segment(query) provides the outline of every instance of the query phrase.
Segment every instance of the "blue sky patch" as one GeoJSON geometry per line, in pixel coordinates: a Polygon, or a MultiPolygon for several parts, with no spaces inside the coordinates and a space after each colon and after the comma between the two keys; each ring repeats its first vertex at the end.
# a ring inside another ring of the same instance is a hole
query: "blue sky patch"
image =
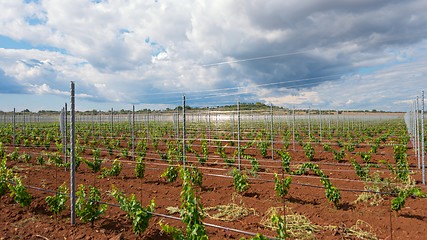
{"type": "Polygon", "coordinates": [[[33,48],[31,44],[25,41],[23,41],[15,40],[6,36],[0,35],[0,48],[11,49],[31,49],[33,48]]]}
{"type": "Polygon", "coordinates": [[[79,107],[83,109],[113,105],[118,106],[133,104],[165,106],[180,104],[180,95],[187,92],[189,104],[202,105],[235,103],[237,99],[256,102],[266,102],[285,107],[341,108],[392,109],[406,110],[410,101],[423,89],[427,89],[427,64],[427,34],[425,30],[427,1],[365,1],[361,4],[355,4],[351,1],[331,0],[328,5],[308,4],[303,1],[286,1],[274,0],[252,4],[239,0],[234,4],[218,4],[213,1],[166,1],[148,0],[122,4],[109,0],[58,1],[44,0],[0,0],[1,17],[0,48],[0,110],[13,108],[16,103],[9,98],[5,100],[2,96],[23,93],[25,108],[33,107],[37,101],[42,108],[61,107],[68,98],[51,98],[58,94],[67,95],[69,81],[76,81],[80,96],[87,101],[79,107]],[[382,19],[370,25],[366,19],[376,19],[379,15],[382,19]]]}
{"type": "Polygon", "coordinates": [[[39,4],[40,2],[40,0],[24,0],[24,3],[29,4],[30,3],[34,3],[39,4]]]}
{"type": "Polygon", "coordinates": [[[6,36],[0,35],[0,48],[11,49],[27,49],[25,50],[34,49],[45,51],[58,52],[64,54],[69,54],[67,50],[50,46],[34,46],[30,43],[26,41],[20,40],[15,40],[6,36]]]}
{"type": "Polygon", "coordinates": [[[28,24],[32,26],[39,25],[41,25],[46,24],[47,20],[45,19],[41,19],[37,17],[33,16],[32,17],[28,17],[25,19],[28,24]]]}

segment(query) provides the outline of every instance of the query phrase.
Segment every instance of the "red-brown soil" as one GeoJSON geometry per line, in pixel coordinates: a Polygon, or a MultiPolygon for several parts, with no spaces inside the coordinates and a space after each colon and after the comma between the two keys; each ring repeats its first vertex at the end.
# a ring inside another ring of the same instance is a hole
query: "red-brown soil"
{"type": "MultiPolygon", "coordinates": [[[[360,193],[350,190],[363,190],[364,184],[356,175],[349,161],[352,157],[361,163],[360,156],[348,152],[342,163],[334,162],[332,153],[323,152],[321,145],[314,145],[316,152],[315,162],[330,178],[334,186],[341,190],[342,201],[337,210],[326,200],[324,191],[318,177],[310,175],[294,176],[290,191],[286,198],[286,204],[293,212],[304,215],[314,224],[322,226],[335,226],[336,228],[323,229],[315,233],[316,239],[356,239],[356,237],[346,237],[344,232],[359,220],[363,221],[372,229],[368,229],[380,239],[398,239],[427,239],[427,198],[409,198],[401,212],[391,212],[390,207],[392,197],[384,196],[384,200],[377,206],[371,206],[367,203],[353,203],[360,193]],[[320,186],[318,188],[306,185],[320,186]]],[[[132,231],[131,223],[124,212],[115,206],[109,206],[107,212],[91,227],[91,223],[83,224],[79,219],[74,227],[70,225],[69,207],[58,216],[54,216],[47,208],[45,197],[53,194],[39,189],[54,190],[64,182],[69,183],[69,172],[53,165],[36,165],[34,156],[41,153],[39,149],[21,147],[19,152],[27,152],[33,155],[31,163],[15,163],[9,160],[8,166],[21,176],[25,185],[33,187],[27,189],[33,197],[30,207],[21,207],[7,194],[0,198],[0,239],[169,239],[161,231],[158,224],[159,220],[183,228],[181,221],[154,216],[150,221],[150,226],[142,236],[136,236],[132,231]]],[[[169,184],[160,177],[167,165],[149,146],[146,163],[146,171],[144,179],[137,179],[134,174],[134,165],[129,158],[123,161],[123,170],[119,176],[100,179],[83,162],[77,172],[77,184],[93,185],[100,189],[104,202],[118,204],[108,193],[113,184],[128,195],[134,193],[143,205],[147,205],[151,199],[155,199],[157,213],[168,214],[166,207],[180,207],[181,179],[169,184]]],[[[256,215],[251,215],[232,222],[226,222],[205,218],[204,222],[255,233],[261,233],[267,236],[276,236],[276,232],[259,224],[269,207],[280,207],[284,205],[274,192],[273,172],[280,172],[280,159],[262,158],[257,149],[247,150],[250,155],[255,155],[261,164],[261,170],[258,176],[250,180],[250,188],[237,199],[236,203],[255,209],[256,215]]],[[[233,190],[233,179],[229,177],[230,168],[223,165],[223,161],[216,156],[213,142],[210,151],[210,160],[203,166],[196,164],[204,175],[202,188],[195,187],[203,207],[211,207],[232,202],[233,190]]],[[[223,229],[206,227],[210,239],[237,239],[250,236],[223,229]]],[[[385,146],[378,149],[378,154],[372,157],[373,162],[383,159],[393,162],[393,151],[391,146],[385,146]]],[[[308,161],[298,144],[296,152],[290,150],[294,163],[308,161]]],[[[415,173],[412,177],[420,184],[421,174],[415,167],[416,159],[412,155],[408,157],[412,169],[415,173]]],[[[369,147],[357,147],[355,152],[367,152],[369,147]]],[[[114,159],[103,149],[100,157],[114,159]]],[[[88,147],[85,158],[92,159],[89,147],[88,147]]],[[[195,151],[201,151],[197,140],[194,144],[195,151]]],[[[388,170],[381,168],[376,170],[388,175],[388,170]]],[[[250,167],[250,162],[243,160],[244,167],[250,167]]],[[[110,166],[112,161],[104,161],[103,166],[110,166]]],[[[188,161],[196,161],[190,153],[188,161]]],[[[160,145],[160,150],[165,152],[165,146],[160,145]]],[[[9,146],[6,151],[10,152],[14,149],[9,146]]],[[[423,191],[427,193],[427,188],[422,186],[423,191]]]]}

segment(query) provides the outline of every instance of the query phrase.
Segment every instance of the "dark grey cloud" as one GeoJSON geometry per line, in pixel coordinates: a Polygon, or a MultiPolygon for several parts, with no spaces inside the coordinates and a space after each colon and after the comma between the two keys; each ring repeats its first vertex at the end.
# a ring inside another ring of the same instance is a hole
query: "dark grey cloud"
{"type": "MultiPolygon", "coordinates": [[[[387,49],[399,49],[427,39],[427,13],[427,2],[423,1],[300,1],[270,1],[264,2],[257,1],[250,3],[242,4],[239,11],[244,12],[252,25],[264,31],[285,32],[284,37],[271,42],[264,39],[245,39],[250,48],[227,48],[223,51],[225,58],[230,57],[234,59],[248,59],[285,53],[292,53],[305,52],[287,56],[243,62],[239,63],[242,67],[240,74],[253,80],[256,84],[279,82],[285,82],[289,80],[320,77],[338,74],[344,75],[357,73],[360,68],[358,62],[371,61],[385,57],[387,49]],[[311,49],[324,54],[311,54],[311,49]],[[353,45],[353,49],[345,47],[353,45]]],[[[309,80],[285,85],[284,86],[302,88],[311,87],[314,83],[322,84],[322,80],[309,80]]],[[[331,81],[329,77],[324,81],[331,81]]],[[[395,58],[388,61],[393,62],[395,58]]],[[[334,79],[339,80],[340,76],[334,79]]]]}
{"type": "MultiPolygon", "coordinates": [[[[63,93],[69,89],[69,81],[76,81],[79,92],[92,102],[122,102],[126,103],[179,104],[183,93],[195,104],[219,105],[234,102],[238,99],[245,101],[270,101],[276,104],[306,104],[310,102],[337,107],[365,107],[364,102],[374,105],[361,95],[351,92],[347,94],[335,94],[336,92],[355,91],[359,78],[366,85],[376,82],[391,85],[390,79],[397,81],[417,72],[415,79],[419,85],[426,86],[422,79],[426,69],[416,61],[425,61],[427,36],[427,2],[423,0],[398,1],[394,0],[357,0],[343,1],[339,0],[309,1],[293,0],[179,1],[141,1],[129,5],[126,1],[87,1],[41,1],[28,4],[17,1],[1,5],[8,8],[8,12],[0,16],[0,34],[30,43],[34,46],[47,46],[39,51],[3,49],[0,61],[2,88],[8,91],[19,91],[20,85],[34,87],[33,93],[63,93]],[[22,26],[28,16],[44,16],[40,24],[22,26]],[[413,63],[422,66],[409,71],[405,68],[397,69],[396,65],[413,63]],[[370,75],[370,78],[357,77],[358,74],[370,75]],[[389,70],[385,75],[378,70],[389,70]]],[[[375,95],[373,88],[363,88],[364,95],[375,95]]],[[[403,96],[413,90],[408,88],[396,101],[404,102],[403,96]]],[[[392,99],[384,97],[376,102],[376,106],[392,99]]],[[[381,92],[381,85],[374,90],[381,92]]]]}

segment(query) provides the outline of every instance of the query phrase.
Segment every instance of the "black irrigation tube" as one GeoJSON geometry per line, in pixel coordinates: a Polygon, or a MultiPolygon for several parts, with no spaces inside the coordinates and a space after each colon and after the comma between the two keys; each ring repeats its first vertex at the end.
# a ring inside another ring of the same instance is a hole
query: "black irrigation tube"
{"type": "MultiPolygon", "coordinates": [[[[336,178],[330,178],[331,180],[342,181],[349,181],[362,183],[366,181],[352,179],[336,178]]],[[[202,166],[197,168],[201,168],[220,171],[227,171],[227,169],[219,168],[207,167],[202,166]]],[[[165,163],[160,163],[149,161],[144,162],[147,164],[150,164],[163,166],[167,166],[170,164],[165,163]]],[[[163,161],[164,162],[164,160],[157,158],[149,158],[149,160],[159,161],[163,161]]],[[[136,163],[136,162],[128,160],[120,160],[121,162],[130,163],[136,163]]],[[[344,171],[342,170],[322,169],[322,171],[344,171]]],[[[103,159],[103,161],[107,162],[107,161],[111,162],[114,160],[108,159],[103,159]]],[[[298,177],[303,177],[310,178],[310,176],[297,175],[300,176],[298,177]]],[[[217,163],[215,164],[222,165],[228,165],[225,163],[217,163]]],[[[380,168],[380,170],[391,171],[385,168],[380,168]]],[[[247,164],[241,164],[244,166],[251,166],[253,165],[247,164]]],[[[187,161],[190,163],[198,163],[195,161],[187,161]]],[[[260,174],[273,174],[271,173],[266,173],[260,172],[260,174]]],[[[306,162],[304,162],[299,162],[296,164],[302,164],[306,162]]],[[[354,170],[347,170],[350,172],[354,172],[354,170]]],[[[415,169],[415,171],[420,171],[417,169],[415,169]]],[[[292,175],[295,176],[297,176],[296,175],[292,175]]],[[[281,167],[276,167],[279,168],[281,167]]]]}
{"type": "MultiPolygon", "coordinates": [[[[213,141],[230,142],[234,142],[238,140],[234,140],[214,139],[206,139],[194,138],[194,140],[198,140],[196,139],[202,140],[213,141]]],[[[387,156],[393,156],[393,154],[377,153],[374,155],[387,156]]],[[[180,139],[168,138],[158,138],[158,140],[178,140],[180,139]]],[[[237,147],[233,146],[226,146],[228,147],[223,146],[227,149],[237,149],[237,147]]],[[[302,150],[292,150],[289,152],[305,152],[302,150]]],[[[114,137],[116,138],[108,137],[106,138],[113,139],[122,139],[119,137],[114,137]]],[[[392,146],[399,145],[401,144],[389,144],[385,146],[392,146]]],[[[331,145],[338,145],[331,142],[325,142],[331,145]]],[[[316,152],[324,153],[328,153],[328,151],[318,151],[316,152]]],[[[27,147],[28,148],[44,148],[41,146],[37,147],[27,147]]],[[[15,145],[15,147],[24,147],[26,146],[20,145],[15,145]]],[[[256,150],[258,149],[254,147],[253,147],[247,149],[256,150]]],[[[252,142],[249,140],[242,140],[242,142],[252,142]]],[[[114,152],[119,152],[120,154],[120,150],[113,149],[114,152]]],[[[323,143],[311,143],[316,145],[320,145],[323,143]]],[[[415,154],[407,154],[407,156],[415,156],[415,154]]],[[[281,143],[281,141],[274,141],[274,143],[281,143]]],[[[104,148],[98,148],[105,151],[106,150],[108,150],[104,148]]],[[[353,154],[357,154],[359,152],[350,152],[353,154]]],[[[210,147],[216,148],[215,147],[217,146],[210,145],[210,147]]],[[[144,138],[136,138],[136,140],[141,139],[146,139],[144,138]]],[[[197,144],[195,145],[192,146],[202,146],[197,144]]],[[[8,144],[4,146],[13,146],[8,144]]],[[[367,144],[363,146],[369,146],[371,145],[367,144]]],[[[327,163],[320,163],[323,164],[329,164],[327,163]]],[[[347,164],[343,164],[341,165],[345,165],[347,164]]],[[[304,142],[307,143],[309,142],[304,142]]],[[[339,164],[334,164],[337,165],[339,164]]]]}
{"type": "MultiPolygon", "coordinates": [[[[57,193],[57,191],[41,188],[34,186],[28,185],[24,185],[25,188],[27,188],[43,192],[53,193],[57,193]]],[[[5,182],[15,185],[17,184],[13,181],[9,180],[5,180],[5,182]]]]}
{"type": "MultiPolygon", "coordinates": [[[[384,195],[397,196],[397,194],[396,193],[388,192],[382,192],[369,190],[349,189],[340,188],[339,191],[345,192],[364,193],[371,193],[384,195]]],[[[322,189],[327,189],[323,186],[321,186],[303,183],[298,183],[292,182],[292,185],[297,185],[307,187],[322,189]]],[[[252,178],[248,177],[248,179],[257,181],[270,182],[274,182],[274,180],[266,179],[260,179],[252,178]]],[[[231,176],[215,174],[205,174],[207,175],[219,177],[228,178],[234,178],[231,176]]],[[[294,175],[286,174],[289,176],[301,176],[299,175],[294,175]]]]}
{"type": "MultiPolygon", "coordinates": [[[[380,194],[385,194],[392,195],[392,193],[386,192],[378,192],[370,190],[347,189],[338,189],[338,190],[346,192],[364,192],[380,194]]],[[[294,184],[302,186],[317,188],[321,188],[325,189],[325,187],[314,185],[302,183],[294,183],[294,184]]],[[[346,181],[350,181],[363,183],[364,181],[359,180],[345,179],[330,178],[330,179],[335,180],[346,181]]],[[[267,179],[249,178],[248,179],[256,181],[259,181],[274,182],[274,180],[267,179]]],[[[205,173],[206,175],[211,176],[223,177],[228,178],[233,178],[230,176],[225,175],[213,174],[205,173]]],[[[314,176],[293,175],[287,174],[290,176],[295,176],[309,178],[318,178],[314,176]]],[[[208,168],[212,170],[217,170],[226,171],[226,169],[216,168],[208,168]]],[[[155,163],[149,162],[156,165],[168,166],[167,165],[169,164],[155,163]]],[[[132,161],[121,160],[123,162],[132,163],[136,163],[132,161]]],[[[106,160],[111,161],[110,159],[105,159],[102,161],[106,160]]],[[[159,160],[161,159],[156,159],[159,160]]]]}
{"type": "MultiPolygon", "coordinates": [[[[337,189],[340,190],[349,192],[353,191],[354,192],[366,192],[382,194],[390,194],[388,193],[376,192],[369,190],[361,190],[341,189],[337,189]]],[[[332,180],[340,181],[353,182],[363,183],[366,181],[350,179],[336,178],[329,178],[332,180]]],[[[288,175],[290,176],[294,176],[304,178],[320,178],[316,176],[296,175],[288,175]]],[[[298,185],[310,187],[310,186],[315,187],[324,188],[324,187],[313,185],[301,183],[294,183],[298,185]]],[[[247,178],[249,179],[257,181],[264,181],[273,182],[275,181],[267,179],[247,178]]],[[[165,163],[145,162],[156,165],[166,166],[169,165],[165,163]]],[[[214,174],[205,173],[206,175],[217,176],[230,177],[230,176],[214,174]]],[[[228,169],[216,168],[210,168],[208,169],[221,171],[225,171],[228,169]]],[[[136,162],[128,160],[120,160],[121,162],[130,163],[136,163],[136,162]]],[[[112,160],[108,159],[102,159],[103,162],[109,161],[113,161],[112,160]]],[[[152,160],[163,160],[161,159],[149,158],[152,160]]],[[[226,165],[225,163],[218,163],[216,164],[221,164],[226,165]]],[[[252,165],[246,164],[246,166],[250,166],[252,165]]],[[[391,183],[389,184],[393,185],[396,183],[391,183]]],[[[325,171],[325,168],[321,170],[325,171]]],[[[330,165],[335,165],[331,163],[330,165]]],[[[208,168],[206,167],[201,167],[204,168],[208,168]]],[[[266,173],[264,174],[268,174],[270,173],[266,173]]],[[[303,163],[305,162],[300,162],[303,163]]],[[[383,169],[386,170],[388,169],[383,169]]]]}
{"type": "MultiPolygon", "coordinates": [[[[348,189],[346,189],[342,188],[344,189],[337,189],[346,192],[365,192],[383,194],[389,194],[390,196],[390,193],[384,192],[377,192],[370,190],[348,189]]],[[[290,176],[302,178],[318,179],[321,177],[309,175],[297,175],[287,174],[287,176],[290,176]]],[[[341,181],[352,182],[363,183],[366,181],[350,179],[346,179],[328,178],[331,180],[341,181]]],[[[231,176],[218,174],[208,173],[204,173],[203,175],[218,177],[228,178],[232,178],[231,176]]],[[[325,187],[321,186],[314,185],[302,183],[294,183],[294,184],[302,186],[318,188],[322,188],[325,189],[325,187]]],[[[249,177],[247,178],[254,181],[269,182],[273,182],[275,181],[270,179],[266,179],[254,178],[249,177]]],[[[225,171],[230,170],[228,169],[215,168],[201,167],[207,169],[225,171]]],[[[167,166],[170,164],[162,163],[153,163],[151,164],[163,166],[167,166]]],[[[157,168],[148,168],[146,169],[157,170],[161,170],[163,169],[157,168]]],[[[391,186],[396,185],[395,183],[390,183],[391,186]]],[[[130,167],[126,167],[124,168],[131,169],[131,167],[130,167]]],[[[135,163],[131,161],[127,162],[133,163],[135,163]]],[[[266,173],[269,174],[274,174],[272,173],[266,173]]],[[[420,186],[418,187],[422,187],[424,186],[420,186]]]]}
{"type": "MultiPolygon", "coordinates": [[[[366,181],[352,179],[334,178],[328,178],[331,180],[341,181],[352,182],[364,183],[366,181]]],[[[390,193],[376,192],[369,190],[362,190],[342,189],[338,189],[340,190],[350,192],[368,192],[382,194],[388,194],[390,193]]],[[[318,176],[296,175],[288,175],[303,178],[319,178],[318,176]]],[[[324,187],[313,185],[301,183],[294,183],[301,186],[324,188],[324,187]]],[[[256,181],[262,181],[273,182],[275,181],[267,179],[251,178],[247,178],[256,181]]],[[[227,169],[220,168],[200,167],[202,168],[211,169],[209,170],[227,171],[227,169]]],[[[152,162],[148,161],[150,162],[146,162],[146,163],[163,166],[168,166],[168,164],[164,163],[160,163],[152,162]]],[[[214,176],[231,177],[225,175],[213,174],[205,173],[206,175],[214,176]]],[[[121,162],[128,163],[136,163],[136,162],[128,160],[120,160],[121,162]]],[[[103,162],[112,161],[114,161],[110,159],[102,159],[103,162]]],[[[152,160],[163,160],[161,159],[157,159],[149,158],[152,160]]],[[[217,163],[220,164],[226,165],[225,163],[217,163]]],[[[262,173],[265,174],[274,174],[272,173],[262,173]]],[[[244,165],[248,166],[252,165],[246,164],[244,165]]],[[[393,185],[396,183],[391,183],[389,184],[393,185]]],[[[325,171],[325,168],[321,170],[325,171]]],[[[383,169],[386,170],[388,169],[383,169]]]]}
{"type": "MultiPolygon", "coordinates": [[[[321,162],[316,162],[316,164],[321,165],[341,166],[352,166],[351,164],[347,163],[339,163],[321,162]]],[[[41,146],[37,147],[26,147],[22,145],[16,145],[21,148],[36,149],[41,149],[45,148],[41,146]]],[[[280,160],[267,160],[261,159],[263,160],[259,160],[260,163],[267,162],[277,162],[280,160]]],[[[409,164],[410,170],[417,171],[421,171],[415,166],[411,166],[411,163],[410,166],[409,164]]],[[[102,151],[108,151],[108,149],[104,148],[96,148],[102,151]]],[[[148,153],[154,154],[154,155],[158,153],[155,151],[148,151],[148,153]]],[[[209,158],[212,159],[222,160],[222,158],[220,157],[209,158]]],[[[120,150],[118,150],[114,149],[113,152],[118,153],[120,153],[120,150]]],[[[301,164],[305,162],[303,162],[294,162],[294,164],[301,164]]],[[[158,160],[163,160],[161,159],[155,158],[151,158],[149,159],[158,160]]],[[[7,144],[3,146],[7,146],[12,147],[12,145],[8,144],[7,144]]],[[[408,154],[408,156],[415,156],[412,154],[408,154]]],[[[386,168],[379,168],[377,169],[382,169],[387,170],[386,168]]],[[[236,147],[226,147],[228,148],[232,148],[234,149],[236,147]]],[[[295,151],[298,152],[304,152],[302,151],[295,151]]],[[[355,154],[358,152],[352,152],[355,154]]],[[[289,151],[292,152],[296,152],[294,151],[289,151]]],[[[324,152],[326,151],[321,151],[324,152]]],[[[384,155],[386,154],[381,154],[384,155]]]]}
{"type": "MultiPolygon", "coordinates": [[[[396,193],[388,192],[382,192],[370,190],[350,189],[342,188],[338,188],[339,191],[347,192],[362,193],[366,192],[367,193],[371,193],[385,195],[396,196],[396,193]]],[[[300,186],[316,188],[323,189],[327,189],[323,186],[321,186],[305,183],[295,182],[291,183],[300,186]]],[[[318,176],[307,175],[303,175],[285,174],[288,176],[303,178],[320,179],[320,177],[318,176]]],[[[346,179],[328,178],[331,180],[343,181],[352,182],[364,183],[365,181],[360,180],[346,179]]],[[[226,178],[233,178],[232,176],[226,175],[208,173],[204,173],[203,175],[226,178]]],[[[274,180],[268,179],[264,179],[248,177],[249,180],[263,182],[274,182],[274,180]]],[[[163,166],[167,166],[170,164],[162,163],[153,163],[151,164],[163,166]]],[[[215,170],[227,171],[227,169],[214,168],[210,168],[208,169],[215,170]]],[[[159,168],[150,168],[148,169],[155,170],[162,170],[159,168]]],[[[396,185],[395,183],[390,183],[389,182],[390,186],[396,185]]],[[[132,161],[127,161],[125,162],[132,163],[136,163],[132,161]]],[[[272,173],[267,173],[270,174],[274,174],[272,173]]],[[[175,166],[179,166],[178,164],[175,166]]],[[[422,187],[424,186],[420,186],[418,187],[422,187]]]]}
{"type": "MultiPolygon", "coordinates": [[[[396,193],[388,192],[383,192],[368,190],[350,189],[340,188],[339,191],[347,192],[362,193],[371,193],[385,195],[396,196],[396,193]]],[[[297,183],[293,182],[292,184],[293,184],[301,186],[309,187],[321,189],[327,189],[323,186],[321,186],[303,183],[297,183]]],[[[36,190],[48,192],[52,193],[56,193],[56,191],[43,189],[38,187],[28,185],[28,186],[23,185],[26,187],[36,190]]],[[[232,176],[216,174],[213,174],[205,173],[205,175],[218,177],[227,178],[233,178],[232,176]]],[[[265,182],[274,182],[274,180],[266,179],[260,179],[248,177],[249,180],[265,182]]],[[[286,174],[289,176],[300,176],[302,175],[298,175],[286,174]]],[[[15,184],[13,181],[6,181],[10,183],[15,184]]]]}
{"type": "MultiPolygon", "coordinates": [[[[202,223],[206,226],[234,232],[251,236],[255,236],[258,234],[256,233],[250,232],[233,228],[226,227],[214,224],[203,222],[202,223]]],[[[155,216],[161,217],[163,218],[167,218],[179,221],[182,221],[182,218],[169,215],[147,211],[149,213],[155,216]]],[[[31,189],[43,192],[52,193],[57,193],[59,192],[53,190],[45,189],[29,185],[24,185],[25,188],[31,189]]],[[[107,204],[105,205],[116,207],[120,207],[120,205],[101,201],[97,202],[101,204],[107,204]]],[[[272,240],[278,240],[278,238],[263,236],[272,240]]],[[[15,185],[15,182],[7,180],[5,181],[9,183],[15,185]]],[[[67,194],[60,193],[58,194],[66,195],[70,196],[67,194]]]]}
{"type": "MultiPolygon", "coordinates": [[[[18,145],[16,143],[15,147],[33,149],[42,149],[43,151],[44,147],[42,146],[35,147],[33,146],[28,146],[22,145],[24,144],[18,145]]],[[[333,165],[340,165],[344,166],[351,165],[346,163],[334,163],[322,162],[318,162],[318,164],[333,165]]],[[[263,162],[275,162],[279,161],[279,159],[275,160],[265,160],[263,159],[258,161],[263,162]]],[[[393,156],[393,154],[377,154],[375,155],[388,156],[393,156]]],[[[292,150],[288,152],[305,152],[302,150],[292,150]]],[[[109,152],[107,148],[100,148],[94,147],[98,149],[109,152]]],[[[114,149],[113,152],[118,153],[122,152],[121,151],[120,149],[114,149]]],[[[237,147],[235,147],[227,146],[226,149],[237,149],[237,147]]],[[[6,144],[3,146],[9,147],[13,147],[13,145],[11,144],[6,144]]],[[[157,154],[157,152],[152,150],[147,152],[154,154],[157,154]]],[[[320,151],[320,153],[328,153],[328,151],[320,151]]],[[[407,154],[407,156],[415,156],[415,154],[407,154]]],[[[359,152],[351,152],[351,153],[356,155],[359,152]]],[[[253,150],[257,150],[257,148],[247,148],[253,150]]],[[[218,159],[222,159],[219,156],[218,159]]],[[[194,146],[198,146],[200,145],[196,145],[194,146]]],[[[51,148],[50,145],[49,148],[51,148]]],[[[215,146],[210,146],[213,147],[215,146]]]]}

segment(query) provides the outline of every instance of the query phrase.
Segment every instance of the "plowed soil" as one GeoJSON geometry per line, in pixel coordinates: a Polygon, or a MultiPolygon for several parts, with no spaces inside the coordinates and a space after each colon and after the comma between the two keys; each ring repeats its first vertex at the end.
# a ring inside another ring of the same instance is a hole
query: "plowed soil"
{"type": "MultiPolygon", "coordinates": [[[[337,209],[325,199],[324,189],[317,176],[312,175],[292,176],[291,189],[284,202],[276,196],[274,189],[273,172],[280,173],[280,160],[277,156],[273,161],[270,154],[267,158],[261,157],[257,149],[245,152],[256,157],[261,165],[259,175],[250,178],[250,189],[237,196],[233,187],[233,180],[229,175],[230,170],[216,154],[212,143],[208,162],[203,166],[197,163],[193,155],[189,154],[188,160],[198,166],[204,175],[202,187],[194,187],[204,208],[233,203],[246,207],[251,214],[240,219],[229,222],[205,217],[204,222],[217,225],[224,228],[206,227],[210,239],[237,239],[251,236],[231,230],[234,229],[276,237],[276,232],[262,224],[262,220],[269,217],[265,214],[272,207],[287,207],[287,215],[296,214],[304,215],[317,229],[311,237],[307,233],[305,237],[319,239],[358,239],[354,232],[369,234],[379,239],[427,239],[427,198],[409,198],[402,210],[396,213],[390,210],[391,200],[395,197],[384,195],[376,207],[367,202],[354,203],[361,193],[355,190],[364,190],[364,182],[359,179],[349,161],[352,157],[361,163],[361,157],[354,152],[366,152],[370,149],[366,146],[357,147],[353,153],[347,153],[341,164],[334,161],[332,153],[323,151],[321,145],[315,145],[316,155],[314,161],[330,177],[332,184],[341,190],[342,200],[337,209]]],[[[64,182],[68,184],[70,178],[68,170],[50,164],[38,165],[34,157],[42,153],[40,149],[20,147],[20,152],[30,153],[33,157],[29,163],[8,161],[8,166],[20,175],[32,196],[32,204],[27,207],[21,207],[7,194],[0,197],[0,239],[170,239],[160,229],[158,221],[185,229],[179,220],[155,216],[151,219],[149,228],[139,237],[132,232],[132,226],[125,213],[116,206],[110,205],[107,211],[92,227],[90,223],[83,224],[78,218],[75,226],[70,225],[70,206],[57,217],[49,211],[44,197],[54,194],[56,188],[64,182]]],[[[100,189],[104,203],[118,204],[108,193],[113,185],[128,195],[132,193],[146,206],[154,198],[156,205],[155,213],[179,217],[179,213],[168,213],[166,207],[180,207],[181,180],[171,183],[160,177],[168,163],[161,160],[155,151],[150,146],[147,152],[145,177],[141,179],[136,178],[134,172],[134,163],[131,158],[121,158],[123,169],[119,176],[99,179],[99,173],[93,174],[83,162],[77,171],[76,184],[92,185],[100,189]]],[[[393,161],[393,150],[391,146],[382,146],[372,158],[372,162],[377,163],[381,160],[393,161]]],[[[421,179],[420,172],[416,167],[416,160],[413,155],[413,149],[408,149],[409,161],[414,178],[426,193],[425,187],[420,184],[421,179]]],[[[297,145],[296,151],[290,150],[292,157],[292,168],[307,160],[301,147],[297,145]]],[[[115,156],[109,156],[107,151],[101,151],[101,158],[105,159],[102,167],[109,167],[115,156]]],[[[370,170],[385,176],[390,176],[389,170],[383,167],[370,170]]],[[[247,160],[242,160],[242,169],[252,167],[247,160]]],[[[84,158],[92,159],[91,150],[87,148],[84,158]]],[[[201,152],[198,141],[195,141],[194,150],[201,152]]],[[[9,154],[15,148],[8,146],[6,150],[9,154]]],[[[160,150],[165,151],[165,146],[160,145],[160,150]]],[[[207,211],[211,217],[216,212],[207,211]]],[[[52,146],[47,152],[52,151],[56,147],[52,146]]]]}

